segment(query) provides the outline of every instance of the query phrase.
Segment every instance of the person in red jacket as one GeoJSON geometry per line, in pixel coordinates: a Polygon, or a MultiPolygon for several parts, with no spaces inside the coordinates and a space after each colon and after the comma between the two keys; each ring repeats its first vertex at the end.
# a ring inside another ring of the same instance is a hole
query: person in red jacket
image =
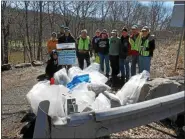
{"type": "Polygon", "coordinates": [[[137,26],[138,25],[133,25],[135,26],[132,26],[131,30],[131,34],[129,40],[131,46],[131,50],[130,52],[132,56],[131,69],[131,76],[137,75],[136,74],[136,65],[137,63],[139,68],[139,63],[138,65],[139,59],[139,48],[141,44],[140,45],[141,41],[141,36],[139,32],[139,30],[137,26]]]}

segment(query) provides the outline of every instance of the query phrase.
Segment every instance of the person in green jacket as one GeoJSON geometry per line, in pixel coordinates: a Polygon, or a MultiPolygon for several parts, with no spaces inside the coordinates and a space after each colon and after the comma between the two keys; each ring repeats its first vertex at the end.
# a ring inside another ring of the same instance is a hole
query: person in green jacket
{"type": "Polygon", "coordinates": [[[112,69],[112,84],[113,86],[117,85],[115,83],[117,76],[118,75],[120,70],[119,69],[119,46],[121,45],[121,41],[119,37],[117,35],[117,30],[113,30],[111,33],[111,38],[109,40],[110,44],[109,53],[110,64],[112,69]]]}
{"type": "Polygon", "coordinates": [[[85,60],[87,64],[87,68],[90,64],[90,57],[92,57],[92,53],[91,42],[90,38],[87,34],[87,30],[85,29],[81,31],[81,35],[80,36],[77,40],[76,44],[77,54],[79,67],[83,70],[84,68],[84,60],[85,60]]]}

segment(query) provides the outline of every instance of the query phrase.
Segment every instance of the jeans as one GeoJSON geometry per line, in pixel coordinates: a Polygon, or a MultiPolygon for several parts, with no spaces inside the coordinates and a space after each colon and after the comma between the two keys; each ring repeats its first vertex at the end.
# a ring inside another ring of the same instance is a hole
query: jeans
{"type": "Polygon", "coordinates": [[[126,59],[119,59],[119,63],[121,74],[121,75],[124,79],[126,76],[126,80],[130,79],[129,78],[129,61],[126,59]],[[125,72],[126,70],[126,74],[125,72]]]}
{"type": "Polygon", "coordinates": [[[150,56],[139,56],[139,66],[140,64],[139,69],[139,73],[140,73],[144,70],[148,71],[149,72],[150,72],[151,58],[150,56]]]}
{"type": "Polygon", "coordinates": [[[107,53],[106,55],[101,53],[99,53],[100,61],[100,69],[103,73],[104,71],[104,62],[105,60],[106,70],[106,74],[109,74],[110,70],[109,63],[109,56],[107,53]]]}
{"type": "Polygon", "coordinates": [[[139,56],[135,55],[132,56],[131,67],[131,76],[137,75],[136,74],[136,65],[137,63],[139,68],[139,63],[138,65],[139,60],[139,56]]]}
{"type": "Polygon", "coordinates": [[[117,76],[118,75],[120,70],[119,65],[119,56],[117,56],[109,55],[111,68],[112,68],[112,76],[117,76]]]}
{"type": "Polygon", "coordinates": [[[83,71],[84,65],[84,60],[86,60],[87,66],[87,68],[90,64],[90,57],[89,53],[78,53],[78,60],[79,66],[83,71]]]}

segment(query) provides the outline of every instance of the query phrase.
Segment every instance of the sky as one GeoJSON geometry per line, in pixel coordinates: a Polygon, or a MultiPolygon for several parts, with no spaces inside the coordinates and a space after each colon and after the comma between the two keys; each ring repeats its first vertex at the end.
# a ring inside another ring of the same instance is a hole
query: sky
{"type": "MultiPolygon", "coordinates": [[[[165,2],[165,5],[173,7],[174,5],[174,1],[166,1],[162,0],[165,2]]],[[[143,4],[147,4],[145,5],[149,4],[150,1],[139,1],[143,4]]]]}

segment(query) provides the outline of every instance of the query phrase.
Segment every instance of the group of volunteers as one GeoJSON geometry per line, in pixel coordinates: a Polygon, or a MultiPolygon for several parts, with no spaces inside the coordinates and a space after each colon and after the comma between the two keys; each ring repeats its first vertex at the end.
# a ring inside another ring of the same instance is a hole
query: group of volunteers
{"type": "MultiPolygon", "coordinates": [[[[150,72],[151,58],[153,56],[153,52],[155,48],[155,43],[154,36],[150,34],[150,30],[146,25],[140,30],[137,25],[133,25],[129,31],[127,27],[123,27],[121,31],[121,35],[119,35],[119,32],[115,29],[111,31],[110,36],[106,29],[101,30],[97,29],[95,35],[91,40],[86,29],[82,30],[80,36],[75,40],[73,36],[72,36],[68,27],[61,26],[60,34],[53,33],[51,38],[48,42],[47,46],[48,48],[48,52],[50,53],[51,57],[48,63],[48,72],[46,67],[46,73],[52,72],[52,74],[49,76],[52,77],[54,72],[56,72],[58,67],[57,62],[57,58],[56,43],[76,43],[76,52],[79,66],[82,70],[84,67],[84,59],[89,67],[90,63],[90,57],[94,56],[99,58],[100,66],[100,71],[106,75],[109,79],[110,66],[112,70],[111,78],[112,80],[116,79],[118,74],[121,72],[121,79],[123,83],[129,80],[131,72],[131,76],[136,75],[136,66],[138,63],[139,73],[140,73],[144,70],[150,72]],[[129,63],[131,63],[131,70],[129,64],[129,63]],[[103,68],[105,64],[105,69],[103,68]]],[[[70,66],[65,67],[70,69],[70,66]]]]}

